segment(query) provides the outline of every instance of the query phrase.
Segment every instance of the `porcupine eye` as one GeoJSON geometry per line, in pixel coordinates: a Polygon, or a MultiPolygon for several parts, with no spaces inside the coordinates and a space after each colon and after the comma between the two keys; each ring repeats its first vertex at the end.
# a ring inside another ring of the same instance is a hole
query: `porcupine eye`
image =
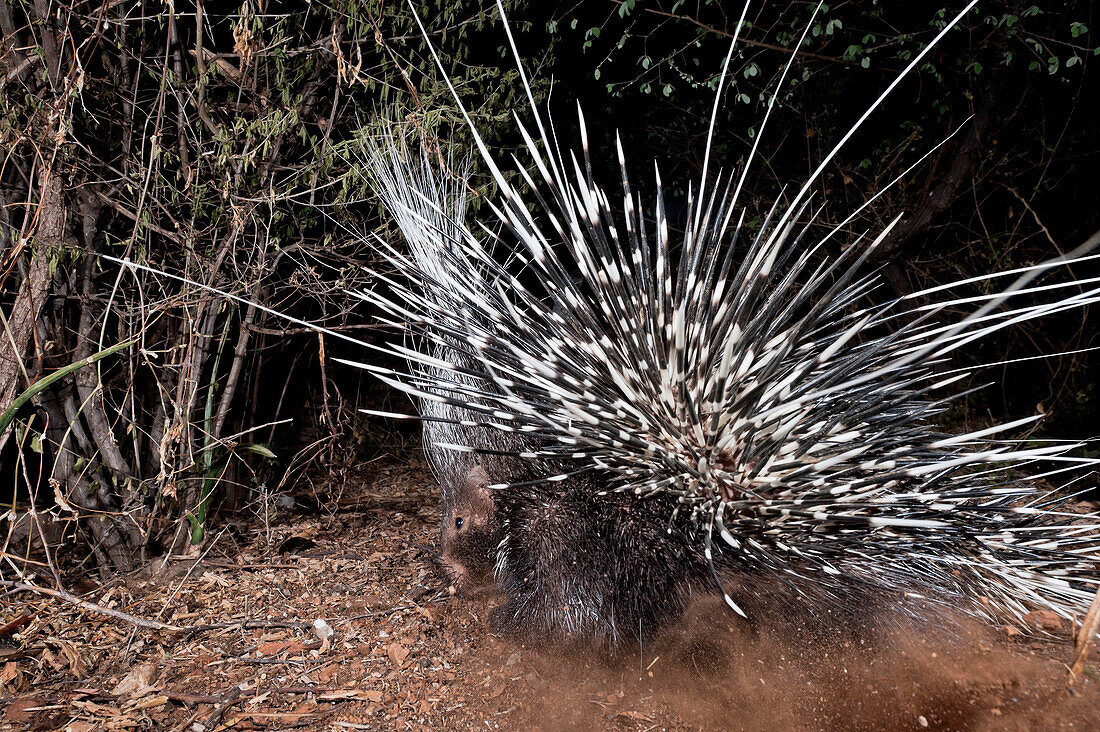
{"type": "Polygon", "coordinates": [[[461,530],[464,524],[464,519],[460,517],[459,517],[455,519],[455,527],[457,530],[461,530]]]}

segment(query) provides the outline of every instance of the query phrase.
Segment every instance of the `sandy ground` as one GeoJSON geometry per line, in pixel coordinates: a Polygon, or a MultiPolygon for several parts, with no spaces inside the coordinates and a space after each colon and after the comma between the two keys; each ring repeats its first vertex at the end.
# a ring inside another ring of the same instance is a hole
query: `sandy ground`
{"type": "Polygon", "coordinates": [[[267,524],[253,518],[227,530],[197,558],[171,558],[162,576],[124,578],[106,587],[80,582],[68,588],[98,606],[188,629],[182,632],[144,629],[68,602],[19,592],[0,597],[0,629],[0,705],[3,729],[60,730],[369,729],[589,730],[802,729],[1100,729],[1100,680],[1096,655],[1081,678],[1069,683],[1070,644],[1032,640],[997,629],[964,624],[891,630],[771,624],[765,619],[754,629],[706,599],[653,644],[612,655],[582,649],[535,647],[493,637],[485,627],[492,600],[469,601],[450,597],[431,560],[437,545],[437,493],[423,464],[416,461],[374,466],[343,487],[338,509],[318,515],[285,513],[267,524]]]}

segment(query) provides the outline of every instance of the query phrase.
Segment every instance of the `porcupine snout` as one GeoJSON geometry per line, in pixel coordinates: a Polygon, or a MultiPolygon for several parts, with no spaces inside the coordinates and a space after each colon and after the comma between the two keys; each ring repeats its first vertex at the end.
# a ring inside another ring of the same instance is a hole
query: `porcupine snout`
{"type": "Polygon", "coordinates": [[[452,490],[444,490],[441,529],[441,550],[439,564],[448,581],[461,596],[470,597],[485,594],[494,588],[493,561],[493,549],[498,541],[498,529],[488,473],[480,466],[474,466],[452,490]]]}

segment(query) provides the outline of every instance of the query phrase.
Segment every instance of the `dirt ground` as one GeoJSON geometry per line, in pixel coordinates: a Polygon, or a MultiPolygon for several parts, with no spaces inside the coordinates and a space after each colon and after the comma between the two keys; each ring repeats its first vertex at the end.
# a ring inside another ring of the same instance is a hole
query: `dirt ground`
{"type": "Polygon", "coordinates": [[[449,596],[431,561],[437,542],[437,492],[422,461],[401,464],[374,465],[345,488],[337,511],[318,514],[285,513],[266,525],[257,518],[213,540],[201,558],[172,558],[160,578],[128,578],[109,585],[68,588],[99,607],[177,626],[185,631],[149,630],[66,601],[22,592],[0,596],[0,728],[41,730],[417,730],[976,729],[1100,729],[1100,677],[1095,653],[1083,676],[1070,684],[1071,646],[971,625],[883,630],[769,627],[766,618],[754,630],[712,601],[703,601],[655,643],[614,656],[574,649],[533,647],[493,637],[486,628],[492,600],[468,601],[449,596]]]}

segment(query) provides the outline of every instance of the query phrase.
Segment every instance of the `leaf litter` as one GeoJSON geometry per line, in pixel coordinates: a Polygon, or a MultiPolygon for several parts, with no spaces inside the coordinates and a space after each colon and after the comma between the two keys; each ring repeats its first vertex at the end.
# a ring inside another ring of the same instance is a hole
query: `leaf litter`
{"type": "Polygon", "coordinates": [[[614,654],[568,645],[553,647],[494,637],[487,629],[493,599],[464,600],[449,592],[433,561],[438,545],[438,492],[423,461],[372,463],[331,491],[341,497],[334,511],[309,515],[287,513],[271,525],[247,517],[230,526],[227,538],[201,556],[157,559],[153,571],[99,585],[85,578],[68,578],[67,591],[115,616],[56,597],[9,591],[0,598],[0,728],[84,732],[103,730],[303,730],[578,729],[646,730],[851,728],[950,729],[1049,728],[1100,728],[1100,678],[1095,647],[1076,678],[1068,672],[1074,657],[1068,629],[1037,615],[1036,628],[1064,633],[1066,641],[1041,641],[960,620],[940,625],[830,628],[827,620],[745,624],[705,598],[655,641],[614,654]],[[158,621],[179,631],[137,627],[118,618],[117,613],[158,621]]]}

